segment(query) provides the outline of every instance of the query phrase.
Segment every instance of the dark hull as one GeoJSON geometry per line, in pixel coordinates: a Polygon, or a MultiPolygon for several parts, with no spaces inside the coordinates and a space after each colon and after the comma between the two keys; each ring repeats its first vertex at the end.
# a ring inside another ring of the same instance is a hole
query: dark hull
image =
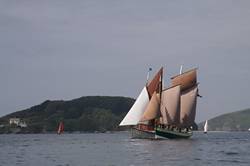
{"type": "Polygon", "coordinates": [[[170,130],[166,128],[165,129],[161,128],[156,128],[155,132],[156,131],[155,135],[156,133],[156,137],[161,137],[171,139],[184,139],[188,138],[192,136],[192,131],[187,131],[189,132],[184,131],[170,130]]]}

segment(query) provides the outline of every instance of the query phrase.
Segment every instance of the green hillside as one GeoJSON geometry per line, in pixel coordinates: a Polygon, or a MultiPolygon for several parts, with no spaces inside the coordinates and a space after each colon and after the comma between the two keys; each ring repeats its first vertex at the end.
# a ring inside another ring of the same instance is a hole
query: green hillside
{"type": "Polygon", "coordinates": [[[130,98],[120,97],[96,96],[89,96],[67,101],[50,101],[48,100],[40,104],[24,110],[16,112],[10,114],[0,118],[0,125],[6,126],[0,128],[0,133],[3,133],[15,131],[11,125],[8,125],[10,118],[20,118],[27,123],[28,127],[26,128],[22,128],[20,132],[34,133],[49,132],[56,131],[59,122],[64,120],[65,127],[65,131],[71,132],[76,131],[81,131],[90,132],[97,131],[116,130],[119,123],[128,111],[134,102],[134,99],[130,98]]]}
{"type": "MultiPolygon", "coordinates": [[[[250,127],[250,109],[244,109],[246,110],[238,111],[222,115],[209,120],[208,121],[209,130],[216,131],[247,131],[250,127]]],[[[199,124],[199,129],[203,129],[204,122],[203,122],[199,124]]]]}

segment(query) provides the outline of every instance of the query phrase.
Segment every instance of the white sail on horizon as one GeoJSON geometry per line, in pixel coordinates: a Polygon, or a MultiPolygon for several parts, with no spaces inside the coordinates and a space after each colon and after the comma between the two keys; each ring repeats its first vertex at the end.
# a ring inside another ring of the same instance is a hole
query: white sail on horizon
{"type": "Polygon", "coordinates": [[[140,94],[131,108],[127,114],[124,118],[119,125],[120,126],[126,126],[133,125],[137,125],[141,118],[149,102],[149,97],[148,92],[146,87],[144,87],[140,94]]]}
{"type": "Polygon", "coordinates": [[[207,133],[208,129],[208,121],[206,119],[204,127],[204,133],[207,133]]]}

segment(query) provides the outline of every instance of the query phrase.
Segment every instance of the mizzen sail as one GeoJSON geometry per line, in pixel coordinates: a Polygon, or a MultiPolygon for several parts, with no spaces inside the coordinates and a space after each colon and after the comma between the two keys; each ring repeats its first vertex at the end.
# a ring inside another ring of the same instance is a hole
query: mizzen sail
{"type": "Polygon", "coordinates": [[[181,101],[180,118],[180,122],[182,127],[188,127],[192,126],[195,122],[196,107],[197,99],[198,89],[197,85],[192,88],[189,89],[184,92],[182,92],[181,97],[181,101]]]}
{"type": "Polygon", "coordinates": [[[149,96],[146,87],[144,87],[134,104],[129,111],[125,117],[119,125],[119,126],[136,125],[137,125],[141,118],[145,110],[145,109],[149,102],[149,96]]]}

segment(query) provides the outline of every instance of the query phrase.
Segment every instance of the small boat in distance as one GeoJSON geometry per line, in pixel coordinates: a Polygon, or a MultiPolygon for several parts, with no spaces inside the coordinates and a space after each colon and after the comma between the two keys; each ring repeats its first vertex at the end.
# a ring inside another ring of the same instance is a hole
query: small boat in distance
{"type": "Polygon", "coordinates": [[[60,122],[59,125],[57,132],[57,134],[62,134],[64,131],[64,126],[63,122],[60,122]]]}
{"type": "Polygon", "coordinates": [[[204,127],[204,134],[207,134],[208,128],[208,121],[206,119],[204,127]]]}

